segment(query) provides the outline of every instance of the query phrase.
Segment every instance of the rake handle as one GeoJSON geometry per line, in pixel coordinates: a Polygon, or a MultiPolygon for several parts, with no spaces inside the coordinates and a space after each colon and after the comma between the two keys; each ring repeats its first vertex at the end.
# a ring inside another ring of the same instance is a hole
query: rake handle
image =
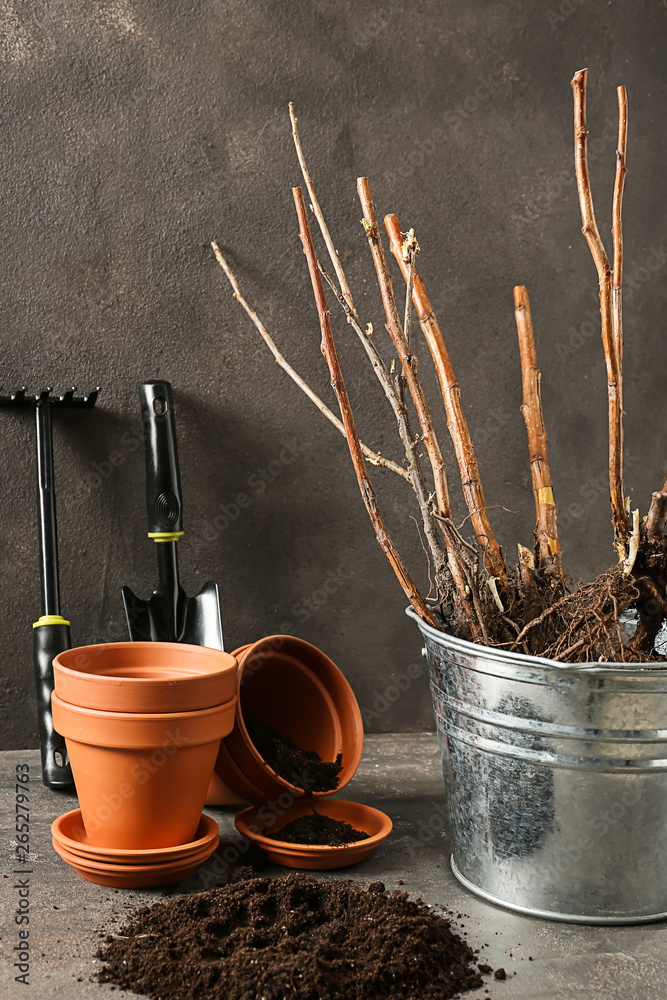
{"type": "Polygon", "coordinates": [[[53,659],[59,653],[71,647],[70,624],[60,617],[59,571],[51,406],[45,398],[36,403],[36,438],[38,513],[41,587],[43,615],[33,627],[34,646],[33,651],[43,783],[52,790],[71,787],[73,780],[64,738],[54,730],[51,707],[51,694],[54,688],[53,659]]]}
{"type": "Polygon", "coordinates": [[[36,407],[36,441],[37,463],[39,542],[42,597],[42,609],[44,615],[60,615],[59,570],[53,449],[51,407],[47,401],[39,401],[36,407]]]}
{"type": "Polygon", "coordinates": [[[51,789],[66,789],[72,786],[73,778],[68,759],[65,739],[54,730],[52,718],[51,695],[54,687],[53,660],[59,653],[71,647],[71,636],[69,623],[62,621],[58,623],[36,624],[33,631],[34,639],[34,663],[43,783],[51,789]]]}

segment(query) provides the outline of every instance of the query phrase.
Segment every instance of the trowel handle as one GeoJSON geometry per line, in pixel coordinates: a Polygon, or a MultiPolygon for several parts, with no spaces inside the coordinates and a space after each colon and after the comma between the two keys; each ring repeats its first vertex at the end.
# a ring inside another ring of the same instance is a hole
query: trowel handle
{"type": "Polygon", "coordinates": [[[158,542],[174,541],[183,532],[181,490],[171,384],[167,381],[153,380],[140,385],[139,389],[145,442],[146,466],[146,494],[149,537],[158,542]]]}

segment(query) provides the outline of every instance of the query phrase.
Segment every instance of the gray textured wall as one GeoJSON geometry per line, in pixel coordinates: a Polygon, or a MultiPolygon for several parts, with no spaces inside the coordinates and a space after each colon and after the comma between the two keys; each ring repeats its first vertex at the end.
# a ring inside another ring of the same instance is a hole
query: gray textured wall
{"type": "MultiPolygon", "coordinates": [[[[0,4],[2,219],[0,306],[2,317],[1,385],[104,387],[95,412],[59,414],[55,431],[63,599],[77,644],[124,637],[119,588],[124,581],[147,596],[155,580],[153,547],[146,539],[136,383],[149,377],[169,377],[175,388],[187,534],[180,547],[184,584],[193,593],[209,577],[220,581],[228,647],[286,628],[322,646],[347,672],[364,707],[419,659],[420,637],[402,612],[406,603],[368,525],[343,441],[280,371],[235,303],[208,246],[215,237],[234,266],[243,288],[296,368],[334,405],[319,347],[317,324],[289,188],[300,181],[286,107],[294,99],[312,172],[364,318],[383,326],[355,190],[356,175],[369,174],[379,214],[395,211],[419,233],[422,269],[448,340],[475,439],[489,503],[502,544],[530,543],[533,520],[512,302],[512,285],[525,282],[531,291],[567,570],[592,575],[613,558],[606,492],[606,405],[604,364],[596,325],[596,274],[582,237],[573,176],[571,75],[588,64],[594,194],[603,235],[608,238],[614,163],[615,86],[628,84],[630,117],[626,220],[626,395],[629,492],[643,504],[666,472],[665,221],[667,106],[665,99],[665,3],[632,0],[351,2],[120,0],[0,4]],[[241,492],[253,500],[227,528],[219,514],[241,492]],[[276,465],[261,493],[255,478],[282,454],[295,460],[276,465]]],[[[2,690],[4,747],[36,745],[30,625],[39,612],[32,425],[5,410],[0,415],[2,690]]],[[[388,454],[399,456],[386,404],[346,325],[335,327],[362,438],[388,454]]],[[[391,527],[410,566],[423,582],[423,556],[411,521],[408,487],[390,473],[373,473],[391,527]]],[[[396,704],[368,721],[371,729],[424,729],[432,723],[424,675],[396,704]]],[[[451,453],[427,357],[421,363],[447,454],[451,453]]],[[[451,465],[452,493],[463,518],[457,473],[451,465]]]]}

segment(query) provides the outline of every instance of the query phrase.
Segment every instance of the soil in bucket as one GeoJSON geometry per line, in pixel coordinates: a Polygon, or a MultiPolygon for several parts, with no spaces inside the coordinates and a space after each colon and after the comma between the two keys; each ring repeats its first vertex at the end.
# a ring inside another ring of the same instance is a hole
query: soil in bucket
{"type": "MultiPolygon", "coordinates": [[[[327,882],[297,873],[277,878],[247,878],[201,894],[173,899],[139,909],[114,937],[108,936],[96,955],[105,963],[98,980],[159,1000],[257,1000],[258,996],[269,1000],[385,1000],[390,996],[410,1000],[448,1000],[484,986],[477,955],[454,931],[449,921],[401,891],[386,893],[382,882],[372,883],[366,891],[351,880],[327,882]]],[[[482,964],[481,972],[491,973],[491,967],[482,964]]]]}
{"type": "Polygon", "coordinates": [[[290,739],[282,736],[273,729],[260,721],[252,718],[246,725],[250,739],[267,764],[281,777],[296,787],[311,792],[334,791],[338,786],[338,777],[342,769],[342,752],[331,762],[323,761],[316,751],[303,749],[290,739]]]}
{"type": "Polygon", "coordinates": [[[301,816],[293,820],[278,830],[266,829],[262,831],[263,835],[273,840],[288,843],[315,846],[342,846],[369,838],[369,834],[356,829],[349,823],[313,812],[313,814],[301,816]]]}

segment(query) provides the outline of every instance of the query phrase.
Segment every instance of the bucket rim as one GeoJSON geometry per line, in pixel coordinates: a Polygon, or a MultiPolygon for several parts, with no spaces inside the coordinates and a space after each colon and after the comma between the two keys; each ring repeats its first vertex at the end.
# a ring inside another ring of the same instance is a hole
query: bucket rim
{"type": "Polygon", "coordinates": [[[411,605],[405,609],[405,614],[416,622],[422,634],[442,644],[445,639],[447,645],[462,652],[478,656],[486,654],[501,661],[518,667],[548,669],[564,675],[576,673],[604,676],[657,675],[667,679],[667,662],[658,661],[638,664],[608,663],[602,661],[574,663],[563,663],[549,658],[505,650],[456,637],[447,632],[436,629],[420,618],[411,605]]]}

